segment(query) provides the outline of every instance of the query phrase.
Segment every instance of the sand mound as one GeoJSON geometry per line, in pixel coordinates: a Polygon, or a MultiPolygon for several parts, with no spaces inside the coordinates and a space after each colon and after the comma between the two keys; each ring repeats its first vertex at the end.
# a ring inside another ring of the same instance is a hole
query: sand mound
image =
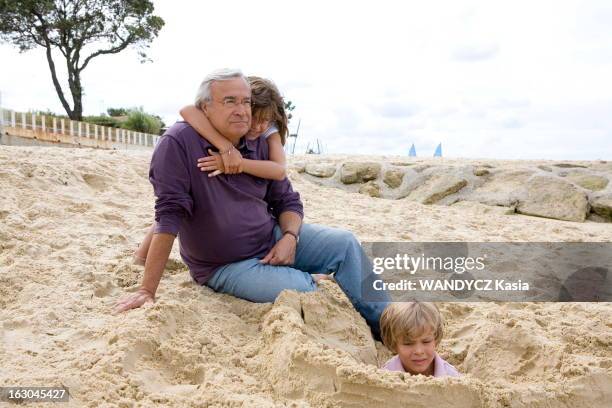
{"type": "MultiPolygon", "coordinates": [[[[446,303],[440,305],[446,320],[446,335],[439,352],[466,375],[460,378],[434,379],[387,372],[377,369],[391,354],[379,343],[373,343],[365,323],[334,282],[323,282],[318,292],[307,294],[284,291],[274,304],[253,304],[194,285],[174,248],[155,304],[117,316],[109,314],[114,301],[127,291],[137,288],[143,269],[130,264],[132,251],[152,220],[153,196],[147,179],[148,153],[52,148],[21,148],[0,146],[0,385],[68,386],[73,406],[129,406],[384,407],[609,407],[612,400],[612,308],[611,304],[567,303],[446,303]]],[[[482,207],[431,207],[412,202],[380,200],[314,184],[294,174],[295,188],[301,192],[306,208],[306,221],[351,229],[363,240],[437,240],[612,241],[612,231],[603,223],[575,223],[501,214],[482,207]],[[339,203],[352,202],[339,210],[339,203]]]]}

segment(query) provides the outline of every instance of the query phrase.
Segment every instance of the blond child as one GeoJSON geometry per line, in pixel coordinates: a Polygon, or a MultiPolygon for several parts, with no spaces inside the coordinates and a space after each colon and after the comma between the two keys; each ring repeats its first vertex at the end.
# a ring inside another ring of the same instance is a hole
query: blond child
{"type": "Polygon", "coordinates": [[[438,309],[433,303],[423,302],[410,302],[402,303],[398,302],[389,304],[382,314],[380,319],[381,333],[384,344],[397,355],[385,363],[383,369],[394,371],[406,372],[413,375],[422,374],[420,375],[439,377],[448,376],[455,377],[460,375],[456,369],[437,354],[436,349],[443,337],[443,325],[442,318],[438,309]]]}

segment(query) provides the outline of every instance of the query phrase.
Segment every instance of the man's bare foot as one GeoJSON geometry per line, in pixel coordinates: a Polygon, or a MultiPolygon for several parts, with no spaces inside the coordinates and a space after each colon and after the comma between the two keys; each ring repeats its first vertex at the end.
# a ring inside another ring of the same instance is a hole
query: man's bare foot
{"type": "Polygon", "coordinates": [[[334,281],[334,279],[331,275],[325,274],[311,274],[312,277],[315,282],[316,283],[317,283],[323,280],[329,280],[334,281]]]}

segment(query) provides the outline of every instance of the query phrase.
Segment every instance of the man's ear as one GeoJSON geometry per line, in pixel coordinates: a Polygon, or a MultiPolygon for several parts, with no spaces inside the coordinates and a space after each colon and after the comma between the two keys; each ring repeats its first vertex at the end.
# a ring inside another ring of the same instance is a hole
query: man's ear
{"type": "Polygon", "coordinates": [[[204,102],[200,104],[199,109],[208,117],[207,107],[207,103],[205,102],[204,102]]]}

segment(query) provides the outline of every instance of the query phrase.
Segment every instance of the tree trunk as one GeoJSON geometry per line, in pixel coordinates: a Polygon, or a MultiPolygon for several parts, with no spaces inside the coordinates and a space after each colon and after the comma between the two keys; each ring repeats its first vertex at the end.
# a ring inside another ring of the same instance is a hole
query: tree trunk
{"type": "Polygon", "coordinates": [[[61,103],[69,117],[73,120],[80,120],[73,117],[75,113],[71,109],[65,97],[57,76],[54,62],[52,57],[51,50],[51,46],[47,41],[46,46],[46,55],[52,78],[53,83],[61,103]]]}
{"type": "Polygon", "coordinates": [[[72,120],[82,121],[82,113],[83,109],[82,104],[82,88],[80,78],[80,71],[75,69],[74,78],[74,89],[72,89],[72,94],[74,102],[74,106],[73,113],[76,118],[72,120]]]}
{"type": "Polygon", "coordinates": [[[69,53],[66,61],[67,65],[69,89],[70,89],[73,101],[72,115],[69,117],[73,120],[82,121],[82,89],[80,79],[80,71],[76,67],[76,63],[73,58],[69,53]]]}

